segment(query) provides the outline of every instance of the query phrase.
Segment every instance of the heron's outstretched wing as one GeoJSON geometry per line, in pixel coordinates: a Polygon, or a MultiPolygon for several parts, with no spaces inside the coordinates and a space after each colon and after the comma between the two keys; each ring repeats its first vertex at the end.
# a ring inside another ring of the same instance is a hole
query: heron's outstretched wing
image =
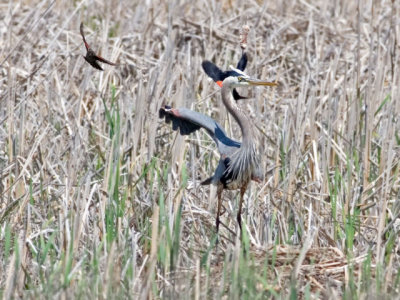
{"type": "Polygon", "coordinates": [[[173,130],[179,130],[181,135],[188,135],[202,128],[204,128],[216,143],[219,151],[221,155],[229,155],[240,147],[240,143],[229,138],[222,127],[213,119],[201,113],[184,108],[175,109],[168,106],[166,106],[159,109],[159,118],[165,118],[167,123],[172,123],[173,130]]]}

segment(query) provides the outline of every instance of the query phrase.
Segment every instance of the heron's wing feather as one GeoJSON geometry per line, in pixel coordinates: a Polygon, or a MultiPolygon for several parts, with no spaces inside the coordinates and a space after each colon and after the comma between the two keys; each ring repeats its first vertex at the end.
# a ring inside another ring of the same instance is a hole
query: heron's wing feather
{"type": "Polygon", "coordinates": [[[174,131],[179,130],[180,134],[183,135],[188,135],[200,129],[202,127],[196,123],[190,122],[179,116],[178,115],[178,110],[165,106],[165,107],[159,109],[159,117],[161,118],[165,118],[166,123],[171,123],[172,121],[172,127],[174,131]]]}
{"type": "Polygon", "coordinates": [[[214,176],[212,176],[208,178],[201,182],[201,185],[209,185],[213,182],[214,176]]]}
{"type": "Polygon", "coordinates": [[[247,62],[248,60],[246,52],[245,51],[242,55],[242,56],[238,63],[236,68],[239,70],[244,71],[247,65],[247,62]]]}
{"type": "Polygon", "coordinates": [[[208,185],[217,183],[221,181],[221,180],[224,176],[227,166],[225,162],[226,158],[225,159],[221,157],[221,158],[213,175],[214,176],[212,176],[201,182],[201,185],[208,185]]]}
{"type": "Polygon", "coordinates": [[[168,123],[172,122],[173,130],[179,130],[181,135],[188,135],[202,128],[204,128],[215,142],[221,155],[227,155],[233,152],[234,149],[240,148],[240,143],[229,138],[221,126],[213,119],[203,114],[184,108],[175,109],[167,106],[159,110],[160,119],[165,117],[166,122],[168,123]]]}

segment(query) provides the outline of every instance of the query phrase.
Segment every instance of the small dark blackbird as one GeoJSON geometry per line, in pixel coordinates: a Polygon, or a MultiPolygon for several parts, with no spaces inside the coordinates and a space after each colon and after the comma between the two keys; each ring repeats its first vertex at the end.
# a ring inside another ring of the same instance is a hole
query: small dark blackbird
{"type": "Polygon", "coordinates": [[[103,71],[102,67],[99,65],[97,61],[101,61],[102,62],[110,65],[115,66],[116,64],[109,61],[96,54],[91,48],[89,44],[86,41],[83,30],[83,23],[81,23],[80,26],[80,32],[82,36],[83,40],[84,43],[87,51],[86,56],[84,56],[85,60],[92,66],[97,69],[103,71]]]}
{"type": "MultiPolygon", "coordinates": [[[[217,66],[213,63],[207,60],[202,62],[202,67],[206,74],[211,78],[221,87],[222,87],[222,83],[224,79],[232,75],[232,74],[237,73],[233,70],[229,71],[223,71],[217,66]]],[[[236,69],[243,71],[245,70],[247,63],[248,59],[245,51],[242,55],[242,56],[237,65],[236,69]]],[[[246,99],[247,97],[242,96],[238,93],[236,89],[233,89],[232,93],[235,100],[246,99]]]]}

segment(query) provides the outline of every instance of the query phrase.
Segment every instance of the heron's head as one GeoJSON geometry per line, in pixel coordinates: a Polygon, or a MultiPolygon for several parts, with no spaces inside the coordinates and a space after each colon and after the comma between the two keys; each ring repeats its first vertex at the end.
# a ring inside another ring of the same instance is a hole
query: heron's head
{"type": "Polygon", "coordinates": [[[252,78],[240,70],[234,69],[233,70],[229,72],[229,76],[223,80],[222,85],[222,86],[226,86],[230,88],[240,87],[257,86],[277,86],[278,84],[274,82],[270,82],[253,78],[252,78]]]}

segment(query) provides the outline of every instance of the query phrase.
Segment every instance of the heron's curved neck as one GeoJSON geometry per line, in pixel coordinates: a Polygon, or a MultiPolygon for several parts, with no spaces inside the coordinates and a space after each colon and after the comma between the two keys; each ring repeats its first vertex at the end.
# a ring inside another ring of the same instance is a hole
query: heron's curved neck
{"type": "Polygon", "coordinates": [[[242,133],[242,144],[246,145],[250,145],[252,142],[252,132],[249,119],[247,117],[240,109],[236,104],[231,96],[232,92],[231,87],[223,85],[221,90],[223,102],[228,111],[234,118],[240,126],[242,133]]]}

